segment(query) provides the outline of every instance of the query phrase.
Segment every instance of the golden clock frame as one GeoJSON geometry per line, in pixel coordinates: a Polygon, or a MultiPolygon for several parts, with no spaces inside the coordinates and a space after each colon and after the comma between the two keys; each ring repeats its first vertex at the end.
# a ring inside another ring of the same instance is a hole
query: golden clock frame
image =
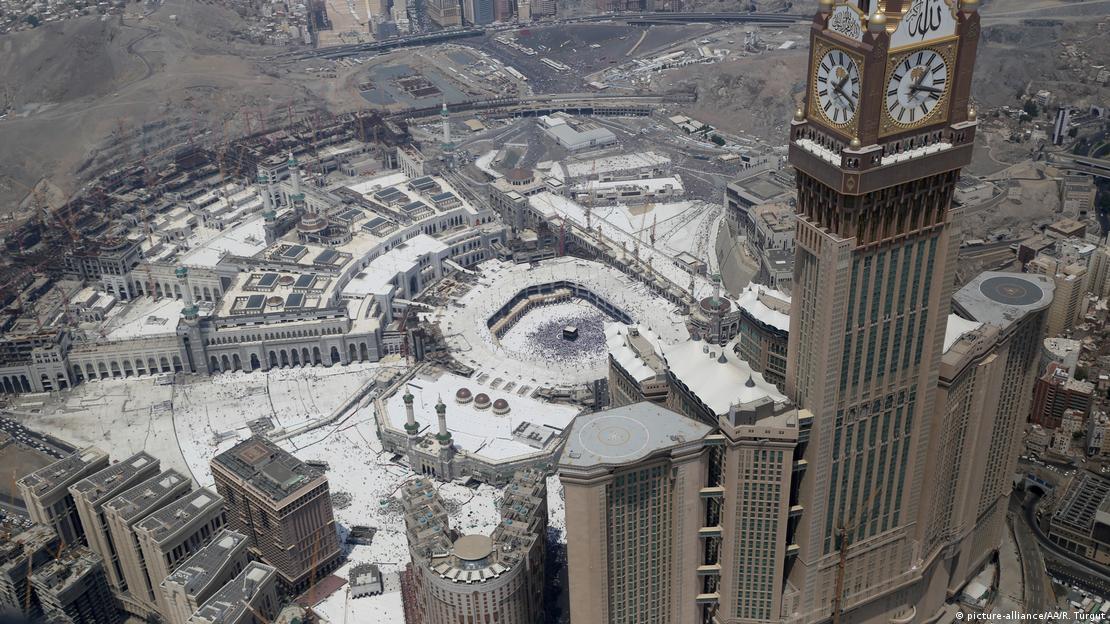
{"type": "Polygon", "coordinates": [[[915,47],[905,46],[892,50],[888,57],[883,82],[883,93],[885,94],[894,70],[903,62],[906,57],[924,50],[930,50],[942,57],[948,69],[948,78],[943,95],[936,105],[925,117],[912,123],[900,123],[891,116],[884,96],[880,121],[879,138],[914,130],[929,125],[947,120],[949,102],[955,80],[958,36],[951,36],[915,47]]]}
{"type": "Polygon", "coordinates": [[[860,117],[860,107],[863,97],[864,57],[843,46],[817,39],[811,60],[811,74],[809,78],[810,86],[807,99],[808,117],[813,119],[816,115],[821,119],[822,123],[848,136],[856,136],[860,117]],[[832,121],[819,106],[817,74],[820,67],[820,61],[826,53],[833,50],[841,51],[855,62],[861,82],[860,89],[860,102],[857,102],[856,110],[851,120],[839,124],[832,121]]]}

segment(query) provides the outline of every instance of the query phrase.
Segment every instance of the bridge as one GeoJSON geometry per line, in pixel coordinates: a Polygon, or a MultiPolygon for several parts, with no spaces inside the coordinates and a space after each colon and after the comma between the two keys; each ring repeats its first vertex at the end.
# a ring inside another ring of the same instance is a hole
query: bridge
{"type": "MultiPolygon", "coordinates": [[[[696,94],[692,92],[676,92],[659,95],[595,94],[587,93],[557,94],[543,94],[520,98],[495,98],[462,102],[448,105],[448,113],[480,112],[493,117],[533,117],[559,112],[581,115],[604,116],[649,116],[660,104],[696,101],[696,94]]],[[[431,118],[440,114],[441,106],[429,106],[404,110],[390,114],[389,118],[394,120],[431,118]]]]}
{"type": "Polygon", "coordinates": [[[807,17],[774,13],[719,12],[695,13],[645,12],[633,14],[612,14],[592,16],[531,25],[524,24],[489,28],[474,27],[450,29],[427,33],[394,37],[375,42],[332,46],[312,50],[287,52],[272,56],[271,60],[292,61],[316,58],[332,60],[354,55],[386,51],[397,48],[417,46],[457,39],[480,36],[497,32],[580,23],[603,22],[622,22],[632,25],[648,25],[711,22],[722,22],[784,25],[812,19],[807,17]]]}
{"type": "Polygon", "coordinates": [[[1062,154],[1057,154],[1052,156],[1052,163],[1063,168],[1079,172],[1106,179],[1110,179],[1110,159],[1062,154]]]}

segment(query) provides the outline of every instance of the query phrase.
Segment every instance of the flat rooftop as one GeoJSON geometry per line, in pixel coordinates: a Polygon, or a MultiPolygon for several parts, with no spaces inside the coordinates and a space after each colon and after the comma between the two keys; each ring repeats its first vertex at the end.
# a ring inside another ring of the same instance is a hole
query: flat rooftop
{"type": "Polygon", "coordinates": [[[187,526],[199,516],[205,516],[223,506],[223,498],[213,491],[204,487],[192,492],[160,509],[138,523],[135,528],[147,531],[158,543],[171,537],[180,529],[187,526]]]}
{"type": "Polygon", "coordinates": [[[74,484],[71,488],[83,493],[85,499],[94,504],[118,494],[133,484],[135,476],[152,467],[156,472],[160,461],[143,450],[125,460],[116,463],[74,484]]]}
{"type": "Polygon", "coordinates": [[[641,402],[600,412],[580,415],[573,424],[559,463],[562,467],[589,468],[601,465],[619,466],[639,461],[655,453],[703,438],[713,432],[711,427],[650,402],[641,402]]]}
{"type": "Polygon", "coordinates": [[[419,267],[419,260],[426,255],[445,252],[448,248],[446,244],[426,234],[418,234],[371,261],[366,267],[352,278],[343,288],[342,295],[346,298],[359,298],[369,295],[388,295],[394,287],[393,281],[398,277],[419,267]]]}
{"type": "Polygon", "coordinates": [[[1024,318],[1028,314],[1045,309],[1051,304],[1055,285],[1051,278],[1041,275],[992,271],[987,271],[978,275],[954,294],[953,301],[958,312],[963,316],[982,323],[994,325],[1004,329],[1024,318]]]}
{"type": "Polygon", "coordinates": [[[1105,522],[1106,513],[1099,510],[1104,510],[1110,497],[1110,480],[1090,472],[1080,471],[1064,494],[1053,515],[1052,522],[1062,524],[1081,532],[1090,532],[1097,518],[1105,522]]]}
{"type": "Polygon", "coordinates": [[[189,241],[195,246],[180,257],[180,264],[191,267],[215,267],[227,255],[251,257],[265,249],[265,220],[258,216],[225,230],[206,240],[189,241]]]}
{"type": "Polygon", "coordinates": [[[144,517],[152,510],[158,508],[169,494],[183,485],[191,487],[189,479],[174,470],[170,469],[141,483],[133,488],[128,490],[106,503],[105,506],[115,511],[124,521],[129,521],[144,517]]]}
{"type": "Polygon", "coordinates": [[[668,165],[672,162],[669,157],[654,152],[648,151],[614,155],[598,158],[568,161],[564,166],[567,176],[573,178],[618,172],[636,169],[660,167],[668,165]]]}
{"type": "Polygon", "coordinates": [[[255,488],[269,496],[273,501],[281,501],[307,483],[324,475],[322,471],[307,465],[288,452],[262,436],[254,436],[218,455],[212,460],[214,464],[218,464],[255,488]]]}
{"type": "Polygon", "coordinates": [[[46,587],[55,592],[63,592],[68,588],[78,584],[84,585],[85,576],[102,565],[102,557],[87,548],[77,546],[67,550],[60,559],[55,559],[35,569],[31,581],[34,585],[46,587]]]}
{"type": "Polygon", "coordinates": [[[776,172],[764,172],[751,177],[731,183],[730,186],[748,195],[759,203],[768,202],[786,195],[796,190],[780,179],[776,172]]]}
{"type": "Polygon", "coordinates": [[[787,397],[780,392],[776,386],[766,381],[761,373],[755,372],[750,365],[737,355],[731,343],[723,347],[699,341],[692,340],[665,348],[664,354],[672,374],[679,379],[704,403],[718,415],[728,414],[731,407],[751,404],[766,399],[778,404],[787,402],[787,397]]]}
{"type": "Polygon", "coordinates": [[[83,324],[84,340],[94,342],[109,342],[130,340],[139,338],[176,337],[178,323],[185,305],[184,300],[164,297],[159,299],[142,295],[125,302],[117,302],[105,315],[103,321],[83,324]]]}
{"type": "MultiPolygon", "coordinates": [[[[442,399],[446,405],[446,422],[456,447],[469,453],[497,461],[549,451],[550,441],[543,450],[530,445],[514,436],[514,431],[523,423],[530,423],[553,434],[550,440],[555,440],[572,421],[580,409],[569,405],[550,403],[524,395],[502,386],[498,389],[479,383],[475,378],[468,378],[441,371],[429,371],[411,379],[406,389],[414,395],[414,412],[424,431],[432,434],[438,430],[435,402],[442,399]],[[508,413],[495,413],[494,405],[498,400],[507,402],[508,413]],[[461,404],[456,397],[462,388],[468,392],[469,401],[461,404]],[[478,406],[479,395],[487,396],[484,409],[478,406]]],[[[401,430],[406,422],[406,414],[403,396],[406,390],[402,388],[385,400],[387,416],[391,427],[401,430]]]]}
{"type": "Polygon", "coordinates": [[[37,495],[41,496],[59,488],[67,488],[76,480],[86,474],[92,464],[107,461],[107,454],[95,447],[89,447],[53,463],[21,478],[19,484],[28,488],[37,495]]]}
{"type": "Polygon", "coordinates": [[[194,613],[188,622],[238,622],[249,605],[253,605],[254,600],[259,592],[263,590],[266,584],[274,582],[276,572],[273,567],[257,562],[251,562],[241,573],[220,589],[194,613]]]}
{"type": "Polygon", "coordinates": [[[167,577],[166,581],[181,585],[189,596],[199,595],[213,579],[218,577],[223,569],[237,558],[237,554],[246,548],[248,538],[240,533],[224,528],[213,539],[210,543],[196,552],[167,577]]]}

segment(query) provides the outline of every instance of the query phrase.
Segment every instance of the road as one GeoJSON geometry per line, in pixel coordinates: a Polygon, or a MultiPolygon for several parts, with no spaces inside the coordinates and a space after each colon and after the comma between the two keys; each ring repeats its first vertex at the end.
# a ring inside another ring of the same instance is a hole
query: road
{"type": "Polygon", "coordinates": [[[1047,576],[1043,555],[1031,528],[1020,499],[1015,495],[1010,496],[1009,511],[1022,562],[1023,574],[1023,599],[1026,610],[1032,613],[1040,613],[1048,610],[1048,597],[1052,591],[1047,576]]]}
{"type": "MultiPolygon", "coordinates": [[[[1036,541],[1035,557],[1041,560],[1040,570],[1045,571],[1045,559],[1051,559],[1050,563],[1054,570],[1054,574],[1080,580],[1091,590],[1097,590],[1110,596],[1110,569],[1096,564],[1058,546],[1050,540],[1040,527],[1036,520],[1036,508],[1041,496],[1030,494],[1021,500],[1011,496],[1010,509],[1015,519],[1014,526],[1024,560],[1027,546],[1020,535],[1027,530],[1036,541]]],[[[1034,595],[1043,596],[1049,595],[1042,592],[1034,595]]],[[[1036,580],[1030,581],[1027,577],[1027,583],[1032,584],[1036,580]]],[[[1027,584],[1027,594],[1032,592],[1027,584]]]]}

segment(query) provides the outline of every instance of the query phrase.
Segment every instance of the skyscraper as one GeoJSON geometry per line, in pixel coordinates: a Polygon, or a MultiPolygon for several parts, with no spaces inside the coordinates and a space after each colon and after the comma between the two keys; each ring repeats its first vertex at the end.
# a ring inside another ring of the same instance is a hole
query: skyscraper
{"type": "Polygon", "coordinates": [[[34,522],[50,526],[67,545],[85,544],[84,529],[74,499],[69,490],[69,486],[91,474],[108,467],[108,455],[96,447],[87,447],[19,479],[18,486],[22,498],[25,502],[30,516],[34,522]]]}
{"type": "Polygon", "coordinates": [[[336,567],[340,551],[326,475],[321,470],[309,466],[264,437],[255,436],[214,457],[211,464],[216,489],[227,503],[229,528],[246,535],[252,552],[277,570],[279,583],[286,588],[302,589],[308,586],[311,576],[321,578],[336,567]]]}
{"type": "Polygon", "coordinates": [[[950,204],[961,170],[970,160],[977,123],[968,96],[980,24],[975,0],[821,0],[813,24],[807,105],[795,113],[788,147],[798,186],[796,248],[784,393],[735,357],[735,348],[695,342],[665,347],[618,332],[607,333],[615,409],[575,419],[558,467],[566,498],[571,615],[576,624],[643,622],[751,623],[755,622],[901,624],[935,619],[948,596],[964,586],[998,547],[1023,416],[1028,407],[1039,339],[1056,288],[1049,277],[991,272],[978,276],[953,296],[959,217],[950,204]],[[633,400],[649,398],[645,384],[665,376],[665,407],[633,400]]]}
{"type": "Polygon", "coordinates": [[[952,304],[957,312],[949,317],[940,369],[929,454],[928,483],[925,496],[923,552],[930,553],[943,548],[941,559],[949,572],[948,591],[953,595],[974,575],[1000,543],[1011,488],[1010,477],[1015,472],[1022,424],[1029,408],[1043,330],[1053,294],[1053,280],[1043,276],[986,271],[955,293],[952,304]]]}
{"type": "Polygon", "coordinates": [[[639,333],[628,337],[610,331],[610,376],[631,389],[630,379],[663,375],[665,407],[642,399],[639,392],[614,393],[615,408],[576,418],[558,467],[566,502],[572,621],[579,623],[700,622],[779,621],[788,610],[782,583],[795,549],[789,527],[798,510],[791,504],[797,494],[793,482],[798,450],[806,442],[810,415],[799,411],[774,387],[735,355],[732,344],[724,347],[693,341],[665,347],[639,333]]]}
{"type": "Polygon", "coordinates": [[[101,556],[109,583],[113,590],[120,592],[128,590],[126,581],[103,507],[112,498],[158,474],[160,461],[143,451],[125,460],[114,464],[70,486],[69,490],[82,523],[90,549],[101,556]]]}
{"type": "Polygon", "coordinates": [[[789,158],[796,171],[798,202],[795,269],[785,393],[813,413],[812,436],[806,449],[800,503],[804,511],[797,528],[798,555],[789,567],[788,591],[798,594],[793,616],[808,623],[851,611],[852,622],[908,622],[941,602],[947,581],[933,566],[936,553],[923,549],[923,505],[934,400],[954,278],[958,234],[951,199],[962,167],[969,163],[977,124],[968,100],[979,29],[977,1],[903,0],[844,2],[822,1],[812,29],[806,108],[797,110],[790,132],[789,158]]]}

